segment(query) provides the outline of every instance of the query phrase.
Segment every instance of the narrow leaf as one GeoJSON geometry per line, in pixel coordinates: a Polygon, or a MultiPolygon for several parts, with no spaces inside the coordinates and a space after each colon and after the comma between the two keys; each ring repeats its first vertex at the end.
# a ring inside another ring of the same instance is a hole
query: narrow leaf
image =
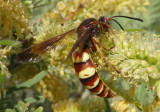
{"type": "Polygon", "coordinates": [[[143,29],[125,29],[125,31],[129,32],[133,32],[138,31],[139,32],[143,32],[143,29]]]}
{"type": "Polygon", "coordinates": [[[4,78],[4,74],[1,74],[0,72],[0,91],[2,89],[2,85],[4,78]]]}
{"type": "Polygon", "coordinates": [[[110,104],[109,103],[108,99],[105,98],[104,100],[107,108],[106,112],[111,112],[110,104]]]}
{"type": "Polygon", "coordinates": [[[16,44],[16,41],[10,40],[0,40],[0,45],[5,45],[10,46],[14,44],[15,42],[16,44]]]}
{"type": "Polygon", "coordinates": [[[43,112],[43,107],[38,107],[36,110],[30,112],[43,112]]]}
{"type": "Polygon", "coordinates": [[[160,4],[160,1],[158,0],[153,0],[151,6],[155,6],[160,4]]]}
{"type": "Polygon", "coordinates": [[[43,103],[45,99],[43,96],[40,96],[36,97],[31,97],[24,99],[24,102],[32,104],[30,103],[43,103]]]}
{"type": "Polygon", "coordinates": [[[18,88],[28,88],[32,86],[37,83],[47,75],[46,71],[43,71],[41,72],[31,79],[28,80],[23,83],[16,86],[18,88]]]}
{"type": "Polygon", "coordinates": [[[45,71],[43,71],[41,72],[31,79],[28,80],[18,85],[8,89],[6,93],[6,94],[10,94],[14,92],[15,91],[17,91],[23,89],[28,88],[34,85],[44,78],[47,74],[47,72],[45,71]]]}

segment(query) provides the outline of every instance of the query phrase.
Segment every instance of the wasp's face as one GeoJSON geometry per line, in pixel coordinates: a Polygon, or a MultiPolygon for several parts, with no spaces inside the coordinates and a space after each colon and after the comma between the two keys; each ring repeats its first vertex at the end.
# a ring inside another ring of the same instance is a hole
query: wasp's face
{"type": "Polygon", "coordinates": [[[102,16],[99,18],[99,23],[102,23],[109,24],[109,21],[106,17],[102,16]]]}
{"type": "Polygon", "coordinates": [[[106,17],[102,16],[98,19],[98,20],[100,27],[100,31],[103,32],[108,32],[109,30],[109,25],[110,27],[109,22],[109,21],[106,17]]]}

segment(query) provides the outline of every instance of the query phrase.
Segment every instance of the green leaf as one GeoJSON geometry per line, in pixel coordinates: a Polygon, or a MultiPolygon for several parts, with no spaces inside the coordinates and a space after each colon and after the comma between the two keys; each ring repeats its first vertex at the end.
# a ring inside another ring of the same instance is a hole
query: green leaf
{"type": "Polygon", "coordinates": [[[43,107],[40,107],[38,108],[33,112],[42,112],[43,111],[43,107]]]}
{"type": "Polygon", "coordinates": [[[150,88],[148,84],[144,83],[142,83],[142,84],[137,87],[136,87],[135,91],[135,95],[134,98],[138,100],[141,105],[151,105],[153,103],[154,97],[154,92],[150,90],[150,88]]]}
{"type": "Polygon", "coordinates": [[[34,85],[44,78],[47,74],[47,72],[45,71],[43,71],[41,72],[31,79],[28,80],[18,85],[16,85],[16,86],[9,89],[8,89],[6,94],[10,94],[14,92],[15,91],[17,91],[23,89],[28,88],[34,85]]]}
{"type": "Polygon", "coordinates": [[[0,40],[0,45],[5,45],[10,46],[14,44],[15,42],[16,44],[16,41],[10,40],[0,40]]]}
{"type": "Polygon", "coordinates": [[[114,90],[117,94],[121,96],[128,101],[132,101],[134,103],[139,105],[140,104],[142,106],[151,106],[153,102],[154,98],[154,91],[151,90],[149,86],[149,84],[145,83],[143,83],[137,86],[138,87],[132,87],[134,88],[130,87],[133,86],[127,81],[123,79],[120,79],[120,78],[114,81],[110,78],[108,77],[112,77],[107,74],[107,72],[103,71],[102,71],[99,73],[101,78],[105,84],[111,88],[111,89],[114,88],[114,90]],[[133,95],[130,94],[133,93],[133,95]]]}
{"type": "Polygon", "coordinates": [[[14,110],[10,109],[6,109],[5,112],[17,112],[14,110]]]}
{"type": "Polygon", "coordinates": [[[28,80],[23,83],[16,86],[18,88],[28,88],[32,86],[37,83],[47,75],[47,72],[45,71],[43,71],[41,72],[31,79],[28,80]]]}
{"type": "Polygon", "coordinates": [[[107,98],[104,99],[107,109],[106,112],[111,112],[111,110],[109,102],[107,98]]]}
{"type": "Polygon", "coordinates": [[[19,101],[17,105],[15,105],[13,110],[9,109],[6,109],[5,112],[26,112],[27,109],[28,111],[28,106],[30,105],[21,101],[19,101]]]}
{"type": "Polygon", "coordinates": [[[143,29],[125,29],[125,31],[129,32],[133,32],[138,31],[139,32],[143,32],[143,29]]]}
{"type": "Polygon", "coordinates": [[[143,16],[144,20],[145,25],[144,23],[143,26],[143,27],[149,31],[151,31],[155,33],[159,34],[160,29],[159,25],[160,21],[159,22],[160,14],[160,6],[159,8],[160,4],[160,1],[158,0],[151,0],[151,2],[150,0],[151,4],[147,9],[146,13],[144,13],[144,18],[143,16]]]}
{"type": "Polygon", "coordinates": [[[2,88],[2,84],[4,80],[4,74],[1,74],[0,72],[0,91],[2,88]]]}
{"type": "Polygon", "coordinates": [[[35,110],[36,109],[34,109],[29,112],[43,112],[43,107],[40,107],[35,110]]]}
{"type": "Polygon", "coordinates": [[[24,111],[28,110],[28,108],[29,104],[27,103],[25,103],[21,101],[19,102],[18,103],[18,104],[13,107],[17,109],[15,110],[18,110],[18,112],[26,112],[24,111]]]}
{"type": "Polygon", "coordinates": [[[21,101],[19,101],[18,104],[15,105],[13,109],[6,109],[5,112],[42,112],[43,111],[43,107],[41,107],[41,106],[36,109],[32,108],[31,109],[30,111],[28,108],[30,106],[29,103],[25,103],[21,101]]]}
{"type": "Polygon", "coordinates": [[[40,96],[36,97],[31,97],[24,99],[24,102],[32,104],[30,103],[43,103],[45,99],[43,96],[40,96]]]}

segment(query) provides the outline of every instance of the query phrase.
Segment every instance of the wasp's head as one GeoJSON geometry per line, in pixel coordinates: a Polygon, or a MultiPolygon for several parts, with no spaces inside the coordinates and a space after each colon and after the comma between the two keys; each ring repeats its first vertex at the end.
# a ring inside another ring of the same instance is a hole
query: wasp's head
{"type": "Polygon", "coordinates": [[[108,29],[111,29],[110,22],[110,21],[114,21],[115,22],[119,25],[122,30],[124,30],[120,23],[116,20],[113,18],[118,17],[119,17],[131,19],[136,20],[142,22],[143,22],[143,20],[138,18],[131,17],[127,16],[113,16],[109,18],[107,18],[103,16],[102,16],[98,19],[100,26],[100,28],[102,32],[108,32],[108,29]]]}
{"type": "Polygon", "coordinates": [[[100,27],[101,32],[108,32],[110,27],[109,23],[109,19],[105,18],[107,17],[101,16],[98,20],[100,27]]]}
{"type": "Polygon", "coordinates": [[[109,24],[109,21],[106,17],[102,16],[98,19],[99,23],[102,23],[109,24]]]}

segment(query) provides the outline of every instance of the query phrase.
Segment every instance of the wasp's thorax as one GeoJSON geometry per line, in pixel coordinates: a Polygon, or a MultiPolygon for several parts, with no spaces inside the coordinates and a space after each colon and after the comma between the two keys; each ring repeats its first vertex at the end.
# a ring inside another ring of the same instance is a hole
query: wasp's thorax
{"type": "Polygon", "coordinates": [[[109,30],[109,21],[106,17],[102,16],[98,19],[98,20],[94,18],[89,18],[85,20],[81,23],[77,29],[77,32],[78,36],[76,37],[81,38],[82,36],[86,39],[82,40],[84,41],[80,43],[82,47],[83,46],[85,48],[87,48],[92,47],[92,43],[91,41],[92,37],[99,37],[99,34],[103,32],[104,34],[104,32],[108,32],[109,30]]]}

